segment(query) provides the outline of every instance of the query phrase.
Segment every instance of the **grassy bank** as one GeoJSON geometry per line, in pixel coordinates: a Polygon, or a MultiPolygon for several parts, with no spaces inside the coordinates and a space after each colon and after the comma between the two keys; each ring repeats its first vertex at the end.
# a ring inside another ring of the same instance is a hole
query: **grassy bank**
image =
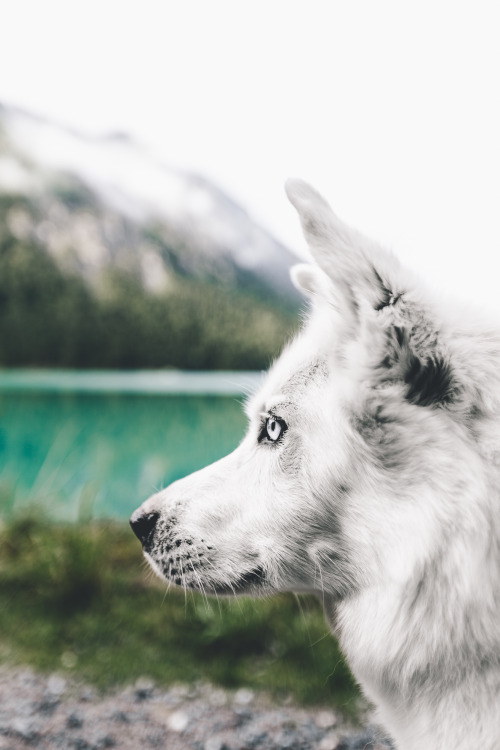
{"type": "Polygon", "coordinates": [[[228,687],[248,686],[278,694],[289,694],[303,703],[331,703],[347,711],[353,709],[358,692],[330,633],[318,603],[313,599],[282,595],[259,601],[246,599],[214,601],[176,591],[165,592],[165,586],[153,579],[143,564],[139,545],[126,524],[92,522],[75,525],[50,524],[39,517],[32,516],[3,523],[0,533],[0,662],[11,664],[27,664],[41,670],[56,670],[79,676],[103,689],[146,676],[160,684],[206,680],[228,687]]]}

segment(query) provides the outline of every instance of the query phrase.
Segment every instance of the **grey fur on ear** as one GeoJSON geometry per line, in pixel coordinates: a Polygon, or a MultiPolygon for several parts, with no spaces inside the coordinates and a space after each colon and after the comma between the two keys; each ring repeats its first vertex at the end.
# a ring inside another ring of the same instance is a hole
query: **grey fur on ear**
{"type": "Polygon", "coordinates": [[[318,266],[328,277],[338,292],[338,299],[343,298],[350,308],[356,307],[359,299],[364,299],[374,310],[380,310],[392,299],[396,299],[407,285],[405,281],[406,276],[396,258],[377,244],[350,227],[338,218],[322,195],[304,181],[296,179],[291,179],[286,182],[285,187],[288,196],[298,213],[304,235],[314,260],[318,266]]]}
{"type": "Polygon", "coordinates": [[[285,190],[290,201],[299,214],[305,238],[312,248],[319,247],[325,242],[331,241],[333,235],[338,235],[339,221],[323,196],[305,181],[298,179],[288,179],[285,184],[285,190]]]}
{"type": "Polygon", "coordinates": [[[310,184],[303,180],[298,178],[288,178],[285,183],[285,191],[290,201],[299,213],[307,212],[308,208],[312,208],[316,210],[318,206],[322,206],[327,213],[333,213],[326,199],[314,188],[310,184]]]}
{"type": "Polygon", "coordinates": [[[347,306],[352,307],[354,293],[359,292],[375,307],[380,301],[379,282],[369,255],[366,251],[371,243],[349,227],[337,217],[324,197],[304,181],[296,179],[286,181],[285,189],[290,200],[298,212],[304,236],[308,244],[314,260],[319,267],[329,278],[338,291],[338,296],[344,298],[347,306]]]}
{"type": "Polygon", "coordinates": [[[457,379],[450,355],[440,342],[440,334],[426,319],[421,309],[414,315],[417,325],[406,328],[392,325],[386,331],[386,345],[385,356],[379,366],[380,382],[403,382],[406,388],[405,399],[410,403],[418,406],[437,407],[445,407],[454,403],[460,398],[462,389],[457,379]]]}

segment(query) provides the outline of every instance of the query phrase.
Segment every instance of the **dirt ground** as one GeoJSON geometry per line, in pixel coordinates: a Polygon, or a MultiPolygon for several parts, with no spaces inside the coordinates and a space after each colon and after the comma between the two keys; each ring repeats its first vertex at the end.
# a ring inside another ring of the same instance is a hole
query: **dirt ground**
{"type": "Polygon", "coordinates": [[[28,669],[4,669],[0,669],[0,750],[20,750],[25,748],[95,750],[114,747],[133,750],[155,748],[171,750],[387,750],[391,745],[376,728],[353,729],[334,711],[323,708],[302,708],[287,702],[281,704],[273,703],[265,696],[244,688],[231,692],[204,683],[193,687],[178,685],[162,690],[146,680],[139,680],[135,685],[102,695],[92,688],[57,674],[48,676],[36,674],[28,669]]]}

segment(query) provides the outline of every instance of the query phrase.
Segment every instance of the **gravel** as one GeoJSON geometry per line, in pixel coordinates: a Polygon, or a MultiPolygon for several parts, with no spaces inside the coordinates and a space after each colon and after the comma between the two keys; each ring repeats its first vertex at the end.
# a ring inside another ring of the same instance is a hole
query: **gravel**
{"type": "Polygon", "coordinates": [[[390,742],[372,726],[353,731],[337,712],[323,708],[301,708],[286,701],[280,704],[247,688],[231,691],[205,684],[193,686],[175,685],[167,689],[160,689],[147,679],[141,679],[135,685],[101,695],[93,688],[55,674],[46,676],[19,669],[3,669],[0,673],[0,749],[17,750],[22,748],[96,750],[115,748],[130,750],[156,748],[178,750],[393,750],[390,742]]]}

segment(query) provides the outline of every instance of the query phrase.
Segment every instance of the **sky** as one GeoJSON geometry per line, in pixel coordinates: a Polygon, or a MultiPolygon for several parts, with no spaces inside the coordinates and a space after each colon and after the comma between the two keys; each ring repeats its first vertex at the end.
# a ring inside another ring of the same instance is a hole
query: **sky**
{"type": "Polygon", "coordinates": [[[288,176],[305,178],[325,194],[338,215],[358,229],[387,245],[436,289],[500,310],[500,43],[500,6],[497,1],[385,0],[126,0],[72,0],[4,0],[0,33],[0,102],[16,105],[87,133],[128,132],[167,164],[202,173],[237,198],[257,220],[299,253],[305,248],[296,216],[285,196],[282,185],[288,176]]]}

